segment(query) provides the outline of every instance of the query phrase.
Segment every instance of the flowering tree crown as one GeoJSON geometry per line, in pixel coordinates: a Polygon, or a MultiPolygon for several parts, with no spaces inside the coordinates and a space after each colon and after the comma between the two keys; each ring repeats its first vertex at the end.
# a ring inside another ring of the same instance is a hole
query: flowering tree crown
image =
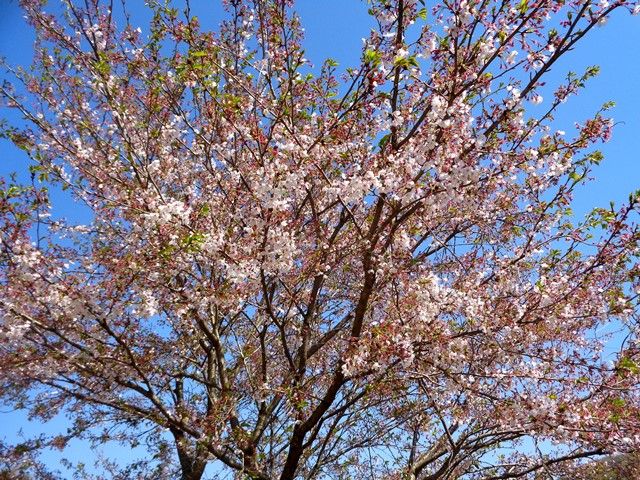
{"type": "Polygon", "coordinates": [[[362,47],[360,64],[341,73],[333,59],[314,66],[305,56],[301,22],[289,0],[226,0],[228,16],[216,33],[202,29],[186,3],[184,10],[152,2],[149,29],[137,29],[122,7],[96,0],[63,2],[63,13],[53,14],[37,0],[21,2],[38,38],[33,72],[15,71],[15,82],[0,87],[4,104],[21,112],[29,126],[4,132],[33,159],[31,187],[3,183],[0,198],[0,396],[45,421],[61,411],[74,421],[68,433],[6,450],[11,468],[27,468],[31,449],[60,446],[73,437],[149,445],[148,461],[125,468],[142,478],[201,479],[208,464],[237,477],[265,480],[349,478],[474,479],[532,478],[540,472],[553,475],[581,458],[640,448],[639,398],[640,352],[637,345],[638,231],[632,219],[639,202],[635,194],[620,208],[599,208],[580,221],[570,211],[572,194],[602,157],[593,145],[609,138],[612,128],[606,105],[569,134],[552,128],[555,112],[597,72],[595,66],[554,86],[545,85],[546,72],[615,9],[639,11],[630,1],[460,0],[426,4],[417,0],[372,0],[367,3],[375,25],[362,47]],[[62,187],[89,215],[82,225],[55,216],[45,186],[62,187]],[[622,337],[610,362],[603,348],[622,337]]]}

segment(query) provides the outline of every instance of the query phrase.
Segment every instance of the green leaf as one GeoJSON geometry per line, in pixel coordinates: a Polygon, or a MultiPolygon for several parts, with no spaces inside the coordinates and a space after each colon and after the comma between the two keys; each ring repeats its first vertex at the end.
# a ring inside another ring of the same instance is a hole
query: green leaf
{"type": "Polygon", "coordinates": [[[518,10],[521,14],[525,15],[528,9],[528,0],[521,0],[518,6],[518,10]]]}
{"type": "Polygon", "coordinates": [[[367,49],[364,53],[364,61],[365,63],[373,65],[375,67],[379,65],[381,61],[381,55],[378,51],[370,49],[367,49]]]}
{"type": "Polygon", "coordinates": [[[411,66],[418,66],[418,63],[415,57],[416,56],[411,56],[407,57],[397,57],[394,61],[394,66],[399,67],[405,68],[409,68],[411,66]]]}
{"type": "Polygon", "coordinates": [[[159,255],[165,260],[169,260],[173,255],[175,251],[175,247],[171,245],[167,245],[159,251],[159,255]]]}
{"type": "Polygon", "coordinates": [[[575,182],[579,182],[583,177],[584,176],[579,173],[574,171],[569,174],[569,178],[575,181],[575,182]]]}
{"type": "Polygon", "coordinates": [[[612,406],[616,408],[622,408],[626,405],[626,401],[624,399],[620,398],[615,398],[611,400],[611,402],[612,406]]]}
{"type": "Polygon", "coordinates": [[[382,149],[386,146],[390,139],[391,135],[392,134],[385,134],[380,140],[378,144],[381,150],[382,149]]]}
{"type": "Polygon", "coordinates": [[[633,374],[636,374],[640,373],[640,366],[628,357],[623,357],[618,364],[618,368],[624,370],[626,370],[633,374]]]}
{"type": "Polygon", "coordinates": [[[595,151],[591,153],[585,158],[591,163],[597,165],[604,159],[604,156],[601,151],[595,151]]]}
{"type": "Polygon", "coordinates": [[[111,67],[108,61],[108,58],[102,51],[99,55],[99,60],[95,62],[95,68],[101,75],[106,76],[110,75],[111,71],[111,67]]]}
{"type": "Polygon", "coordinates": [[[596,65],[592,65],[594,66],[589,66],[586,71],[584,77],[587,78],[591,78],[597,76],[600,72],[600,67],[596,65]]]}
{"type": "Polygon", "coordinates": [[[189,235],[185,237],[181,240],[181,246],[189,253],[198,253],[201,249],[206,237],[203,233],[196,232],[189,235]]]}
{"type": "Polygon", "coordinates": [[[211,210],[210,206],[208,204],[204,204],[200,209],[199,213],[201,216],[205,216],[209,214],[211,210]]]}

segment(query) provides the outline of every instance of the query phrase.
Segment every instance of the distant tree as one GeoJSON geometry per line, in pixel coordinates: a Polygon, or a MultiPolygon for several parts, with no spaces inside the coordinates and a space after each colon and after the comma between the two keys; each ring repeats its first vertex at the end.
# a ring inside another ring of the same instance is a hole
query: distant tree
{"type": "Polygon", "coordinates": [[[290,0],[226,0],[228,18],[217,32],[203,30],[189,8],[151,2],[151,23],[141,31],[119,3],[71,0],[48,10],[40,0],[23,0],[24,11],[37,36],[33,70],[14,70],[15,80],[0,87],[5,106],[20,111],[28,126],[6,128],[3,133],[32,157],[32,186],[6,180],[0,188],[0,395],[5,403],[44,421],[61,412],[70,418],[69,430],[33,445],[39,449],[64,446],[75,437],[99,446],[115,442],[149,449],[145,462],[130,467],[113,464],[97,478],[201,478],[208,464],[219,478],[272,479],[471,479],[550,478],[577,459],[640,448],[638,313],[638,194],[619,207],[597,208],[582,221],[571,213],[572,194],[602,157],[593,145],[610,138],[613,124],[604,107],[566,133],[556,129],[555,113],[598,69],[569,74],[561,85],[545,85],[546,74],[580,39],[616,9],[639,11],[628,1],[459,0],[428,4],[417,0],[371,0],[367,6],[376,26],[363,44],[360,64],[339,74],[334,59],[312,67],[302,47],[303,29],[290,0]],[[69,193],[87,220],[62,219],[50,203],[47,187],[69,193]],[[620,346],[613,362],[602,351],[609,338],[620,346]]]}
{"type": "Polygon", "coordinates": [[[630,454],[614,455],[598,461],[593,461],[572,470],[572,472],[562,477],[565,480],[627,480],[640,478],[640,454],[635,453],[630,454]]]}

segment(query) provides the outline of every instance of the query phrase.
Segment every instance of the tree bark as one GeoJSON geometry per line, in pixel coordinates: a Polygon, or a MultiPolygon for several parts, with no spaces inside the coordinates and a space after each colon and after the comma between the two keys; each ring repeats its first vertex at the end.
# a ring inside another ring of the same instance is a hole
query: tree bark
{"type": "Polygon", "coordinates": [[[202,452],[198,447],[189,445],[186,437],[182,431],[171,430],[175,440],[176,448],[181,469],[181,480],[200,480],[202,477],[207,464],[207,454],[202,452]]]}

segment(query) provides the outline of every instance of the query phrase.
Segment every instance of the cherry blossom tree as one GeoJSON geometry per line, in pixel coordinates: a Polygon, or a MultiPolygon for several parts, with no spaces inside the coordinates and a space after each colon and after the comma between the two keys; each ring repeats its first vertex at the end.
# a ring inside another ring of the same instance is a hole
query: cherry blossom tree
{"type": "Polygon", "coordinates": [[[205,470],[224,479],[472,479],[555,478],[589,458],[640,449],[640,346],[638,336],[638,194],[631,194],[626,205],[598,208],[581,220],[571,212],[572,197],[602,158],[596,144],[609,139],[613,126],[605,105],[591,117],[557,131],[556,112],[598,72],[596,66],[547,85],[549,69],[615,10],[640,11],[628,0],[448,0],[435,3],[416,0],[370,0],[367,4],[375,26],[363,43],[360,65],[342,70],[333,59],[315,64],[304,56],[302,25],[291,0],[226,0],[227,18],[216,32],[202,28],[188,5],[150,3],[151,22],[140,30],[123,3],[72,0],[49,6],[38,0],[22,0],[24,10],[37,35],[33,70],[13,70],[13,80],[0,86],[4,107],[18,110],[26,122],[3,132],[33,160],[30,184],[5,179],[0,198],[0,394],[5,403],[45,421],[59,414],[69,417],[69,430],[4,449],[16,472],[38,471],[37,450],[63,447],[72,439],[144,447],[149,455],[138,464],[122,466],[108,458],[98,478],[203,478],[205,470]],[[61,217],[49,200],[51,188],[73,199],[87,221],[61,217]]]}

